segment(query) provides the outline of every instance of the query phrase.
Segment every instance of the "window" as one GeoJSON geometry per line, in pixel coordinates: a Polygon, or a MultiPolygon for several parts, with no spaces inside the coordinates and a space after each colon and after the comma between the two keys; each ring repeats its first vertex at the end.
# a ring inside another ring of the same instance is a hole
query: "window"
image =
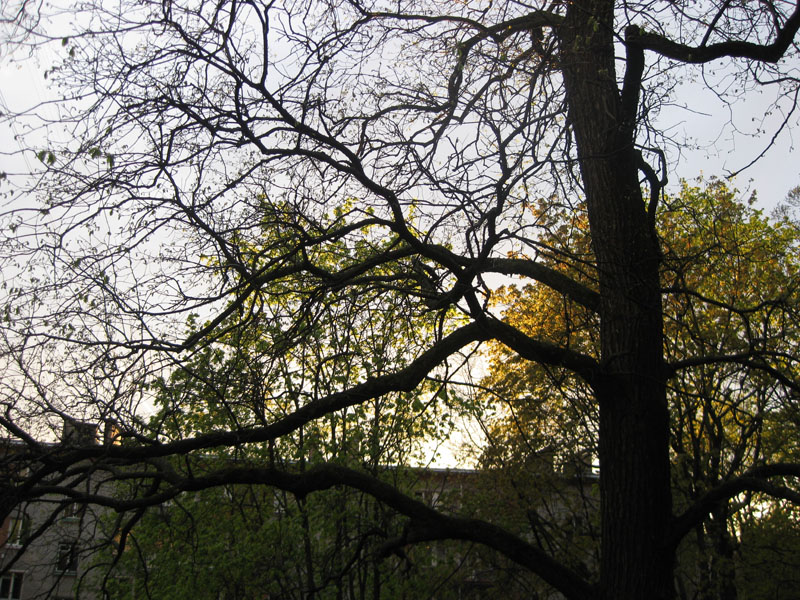
{"type": "Polygon", "coordinates": [[[24,544],[28,537],[30,529],[30,520],[26,515],[22,514],[9,519],[8,532],[8,536],[5,543],[12,546],[20,546],[24,544]]]}
{"type": "Polygon", "coordinates": [[[65,506],[62,513],[62,518],[66,520],[78,520],[82,518],[85,507],[79,503],[73,502],[65,506]]]}
{"type": "Polygon", "coordinates": [[[23,580],[23,573],[17,572],[10,572],[0,578],[0,600],[19,600],[21,597],[21,592],[23,580]]]}
{"type": "Polygon", "coordinates": [[[436,508],[441,508],[440,503],[441,492],[438,490],[415,490],[415,495],[418,500],[431,507],[436,508]]]}
{"type": "Polygon", "coordinates": [[[63,573],[74,573],[77,571],[78,563],[78,554],[75,544],[60,544],[58,553],[57,570],[63,573]]]}

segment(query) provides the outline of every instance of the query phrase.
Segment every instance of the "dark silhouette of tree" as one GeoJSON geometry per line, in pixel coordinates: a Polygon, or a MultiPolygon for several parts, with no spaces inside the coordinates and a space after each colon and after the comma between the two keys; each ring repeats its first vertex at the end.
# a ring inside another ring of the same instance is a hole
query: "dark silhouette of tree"
{"type": "MultiPolygon", "coordinates": [[[[742,329],[777,335],[769,343],[790,355],[798,332],[790,315],[796,308],[770,302],[791,287],[798,269],[798,224],[785,216],[772,221],[741,199],[720,180],[712,180],[697,188],[684,183],[680,195],[665,197],[659,208],[659,233],[664,254],[661,264],[668,360],[676,361],[695,356],[707,347],[733,352],[743,345],[742,329]],[[707,301],[714,297],[734,298],[741,316],[727,306],[707,301]],[[692,289],[694,294],[672,294],[675,289],[692,289]]],[[[535,511],[529,527],[567,558],[580,565],[593,555],[575,539],[581,535],[596,552],[598,538],[592,518],[596,509],[592,486],[566,487],[565,482],[591,478],[597,443],[597,415],[590,390],[567,371],[522,360],[502,344],[490,343],[490,371],[480,385],[488,416],[485,426],[489,443],[481,448],[481,464],[509,483],[499,486],[516,490],[523,514],[535,511]],[[530,467],[537,461],[551,461],[551,481],[530,467]],[[555,517],[548,520],[537,519],[547,507],[555,517]]],[[[686,368],[670,379],[667,395],[671,417],[670,434],[673,500],[680,511],[721,483],[740,476],[754,464],[796,459],[789,441],[797,437],[796,420],[779,383],[749,365],[734,362],[686,368]]],[[[705,522],[694,528],[679,551],[676,583],[680,597],[711,598],[737,598],[737,586],[748,578],[736,578],[736,561],[747,567],[760,559],[747,547],[741,553],[742,521],[758,522],[757,513],[766,513],[773,503],[762,495],[745,494],[718,505],[705,522]]],[[[497,295],[506,322],[529,334],[596,354],[598,322],[594,315],[579,305],[564,302],[548,287],[528,284],[524,288],[509,286],[497,295]]],[[[579,210],[564,214],[548,210],[549,232],[541,238],[559,258],[540,257],[578,280],[587,280],[590,251],[585,211],[579,210]]]]}
{"type": "MultiPolygon", "coordinates": [[[[362,490],[409,519],[402,537],[385,542],[388,549],[442,538],[478,542],[519,563],[568,598],[671,598],[677,544],[728,499],[753,490],[797,502],[792,478],[800,475],[800,464],[755,464],[674,512],[670,476],[669,382],[689,367],[738,364],[773,380],[787,402],[797,397],[796,357],[779,342],[794,315],[795,281],[768,302],[782,310],[763,332],[749,328],[748,309],[724,291],[698,299],[728,311],[738,324],[735,347],[699,347],[693,356],[668,361],[662,300],[660,224],[656,209],[666,182],[668,138],[652,120],[677,77],[698,75],[703,65],[722,60],[734,85],[718,92],[739,95],[755,85],[776,85],[791,99],[799,92],[794,60],[800,10],[798,3],[572,1],[541,4],[448,2],[149,2],[142,2],[85,4],[64,36],[44,17],[13,16],[18,44],[59,44],[65,61],[46,75],[64,96],[52,109],[11,116],[42,165],[38,179],[12,201],[3,218],[3,427],[16,445],[4,457],[3,512],[51,493],[129,513],[120,540],[146,509],[184,492],[227,484],[267,484],[301,496],[338,485],[362,490]],[[489,521],[442,514],[363,471],[315,457],[315,465],[300,472],[279,462],[205,470],[192,464],[202,452],[255,444],[270,446],[330,415],[427,384],[430,394],[412,405],[421,419],[458,401],[451,391],[466,357],[487,339],[502,343],[524,360],[569,371],[591,390],[599,421],[601,558],[590,577],[564,566],[547,551],[489,521]],[[185,367],[193,354],[254,323],[266,323],[260,354],[265,374],[283,359],[290,368],[310,348],[326,354],[303,373],[303,386],[278,377],[252,381],[247,393],[217,400],[230,405],[229,420],[210,431],[171,438],[144,420],[155,377],[185,367]],[[502,319],[491,304],[497,275],[526,277],[594,314],[599,323],[599,354],[524,333],[502,319]],[[552,210],[586,204],[593,276],[588,284],[538,259],[551,250],[538,241],[548,219],[529,210],[538,198],[550,199],[552,210]],[[76,437],[56,445],[44,443],[46,424],[58,427],[64,419],[116,421],[123,443],[96,446],[76,437]],[[128,497],[106,496],[102,484],[122,478],[131,483],[128,497]],[[194,312],[202,325],[184,335],[181,324],[194,312]],[[187,468],[174,469],[168,457],[182,456],[187,468]]],[[[668,293],[698,297],[690,282],[677,282],[668,293]]]]}

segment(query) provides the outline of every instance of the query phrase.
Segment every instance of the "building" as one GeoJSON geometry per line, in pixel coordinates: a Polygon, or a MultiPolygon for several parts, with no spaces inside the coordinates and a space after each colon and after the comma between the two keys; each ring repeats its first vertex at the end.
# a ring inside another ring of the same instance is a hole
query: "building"
{"type": "MultiPolygon", "coordinates": [[[[0,526],[0,600],[36,600],[40,599],[71,600],[76,597],[76,589],[82,588],[81,599],[92,600],[96,598],[87,585],[80,585],[86,579],[91,555],[99,538],[98,529],[101,514],[94,508],[77,504],[64,497],[54,496],[17,506],[0,526]]],[[[115,428],[108,423],[103,430],[96,424],[65,422],[62,433],[62,443],[114,443],[115,428]]],[[[6,480],[24,477],[30,469],[13,459],[21,454],[23,446],[7,442],[2,449],[2,473],[6,480]]],[[[59,444],[52,444],[53,449],[57,450],[59,444]]]]}
{"type": "MultiPolygon", "coordinates": [[[[129,553],[120,561],[111,586],[101,586],[98,551],[108,552],[109,533],[101,531],[111,516],[90,507],[84,509],[60,497],[46,498],[15,510],[0,528],[0,600],[76,599],[88,600],[137,598],[137,582],[144,578],[142,569],[158,569],[169,584],[196,568],[205,574],[197,600],[208,597],[238,600],[251,597],[242,578],[251,578],[252,587],[267,590],[262,597],[301,598],[309,576],[305,565],[312,561],[320,582],[346,588],[348,598],[373,597],[381,585],[386,597],[417,598],[414,585],[435,588],[437,600],[473,600],[501,593],[506,598],[552,598],[529,573],[480,546],[443,542],[415,545],[387,558],[379,573],[371,566],[380,540],[374,532],[380,530],[383,536],[400,535],[404,521],[359,493],[348,489],[311,503],[262,486],[231,486],[187,495],[179,507],[169,505],[150,510],[140,526],[150,528],[149,547],[144,540],[136,555],[129,553]],[[207,536],[195,535],[203,547],[180,547],[181,536],[168,537],[182,527],[181,515],[192,513],[210,528],[207,536]],[[337,580],[332,576],[347,566],[356,574],[337,580]],[[241,561],[239,572],[222,560],[241,561]],[[272,538],[265,538],[258,528],[268,531],[272,538]]],[[[571,552],[575,562],[592,562],[593,546],[584,537],[583,515],[596,512],[593,496],[597,481],[596,473],[555,473],[550,460],[538,465],[534,481],[508,481],[507,474],[466,469],[384,469],[384,476],[435,509],[467,516],[501,518],[501,525],[556,553],[571,552]],[[576,531],[565,541],[553,537],[552,522],[567,523],[576,531]],[[524,483],[522,491],[513,484],[524,483]]],[[[101,442],[96,425],[68,424],[63,431],[64,441],[101,442]]],[[[158,577],[151,583],[158,590],[158,577]]]]}

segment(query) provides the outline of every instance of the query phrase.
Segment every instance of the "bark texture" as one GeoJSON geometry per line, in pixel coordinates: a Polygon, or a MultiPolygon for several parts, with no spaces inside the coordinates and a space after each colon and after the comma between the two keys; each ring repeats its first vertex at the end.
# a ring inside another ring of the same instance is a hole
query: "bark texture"
{"type": "MultiPolygon", "coordinates": [[[[625,99],[625,94],[638,94],[630,89],[618,90],[614,65],[613,2],[606,0],[588,0],[571,4],[560,32],[563,69],[569,112],[577,145],[600,281],[601,308],[601,373],[594,385],[600,408],[600,461],[604,468],[601,480],[602,543],[600,597],[621,600],[672,598],[674,556],[663,548],[671,513],[668,443],[668,418],[663,351],[663,323],[659,285],[659,251],[638,181],[638,162],[634,142],[634,121],[637,102],[625,99]]],[[[638,87],[638,76],[625,78],[638,87]]]]}

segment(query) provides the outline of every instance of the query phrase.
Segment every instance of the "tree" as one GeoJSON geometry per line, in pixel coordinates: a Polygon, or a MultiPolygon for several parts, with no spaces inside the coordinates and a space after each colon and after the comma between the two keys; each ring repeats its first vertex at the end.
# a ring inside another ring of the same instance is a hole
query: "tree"
{"type": "MultiPolygon", "coordinates": [[[[714,180],[699,188],[684,184],[679,197],[666,197],[660,208],[664,302],[669,357],[673,362],[697,355],[699,351],[731,354],[768,338],[773,348],[791,354],[797,335],[793,290],[798,264],[798,226],[784,216],[772,221],[743,202],[722,181],[714,180]],[[727,298],[739,308],[733,311],[710,300],[716,296],[727,298]],[[681,289],[692,289],[692,294],[673,294],[681,289]]],[[[795,459],[787,441],[797,437],[796,422],[775,381],[745,363],[688,367],[671,379],[667,394],[671,416],[671,453],[674,499],[679,506],[690,506],[711,489],[745,473],[753,464],[795,459]]],[[[505,406],[487,423],[489,443],[480,460],[486,468],[510,471],[512,479],[537,456],[555,457],[557,469],[565,476],[591,469],[597,446],[597,413],[593,410],[590,390],[566,371],[521,361],[503,345],[492,342],[490,374],[481,382],[486,406],[505,406]]],[[[744,553],[735,561],[743,519],[752,525],[769,503],[768,497],[746,494],[719,504],[703,524],[696,526],[679,553],[678,587],[682,597],[736,598],[735,563],[751,559],[744,553]]],[[[546,286],[528,286],[524,289],[509,287],[501,298],[505,321],[527,333],[597,354],[597,321],[582,307],[558,301],[546,286]]],[[[569,215],[548,214],[552,227],[540,241],[561,257],[558,264],[577,280],[590,281],[597,276],[587,266],[588,244],[585,212],[569,215]]],[[[580,561],[585,552],[569,536],[575,536],[562,515],[562,531],[553,534],[551,524],[546,532],[568,557],[580,561]]],[[[589,525],[592,497],[574,507],[578,521],[589,525]]],[[[542,477],[537,485],[522,487],[520,494],[543,493],[542,477]]],[[[542,505],[541,497],[523,499],[528,511],[542,505]]],[[[584,533],[594,539],[591,529],[584,533]]]]}
{"type": "MultiPolygon", "coordinates": [[[[365,491],[410,520],[398,546],[449,538],[483,544],[523,566],[568,598],[671,598],[677,545],[728,498],[754,490],[797,501],[789,479],[800,475],[798,464],[755,464],[674,511],[671,486],[669,384],[688,367],[740,364],[774,381],[782,399],[797,395],[796,358],[783,350],[779,322],[758,338],[738,319],[741,346],[731,353],[700,346],[691,357],[671,361],[661,278],[664,256],[657,207],[666,183],[668,138],[652,119],[679,74],[695,76],[703,66],[721,60],[734,87],[711,87],[729,99],[756,85],[778,85],[787,98],[797,98],[798,81],[789,61],[796,59],[800,6],[789,3],[624,3],[590,0],[551,4],[324,1],[308,3],[204,2],[144,2],[115,6],[88,3],[63,36],[50,21],[13,18],[28,35],[13,37],[21,44],[57,42],[66,59],[47,75],[64,94],[60,118],[37,121],[35,111],[13,116],[16,127],[30,127],[42,175],[4,216],[4,429],[22,444],[7,458],[3,513],[21,502],[59,491],[66,498],[135,512],[189,490],[239,483],[267,484],[302,495],[336,485],[365,491]],[[598,419],[601,553],[594,575],[583,576],[530,543],[487,521],[442,515],[360,470],[326,462],[300,472],[273,464],[177,474],[163,458],[201,454],[213,448],[272,443],[327,415],[430,382],[439,387],[421,406],[448,404],[464,358],[483,341],[497,340],[525,360],[569,371],[589,389],[598,419]],[[255,318],[265,314],[273,327],[263,346],[277,359],[289,349],[336,347],[331,341],[357,335],[388,305],[400,317],[381,321],[379,336],[399,324],[412,334],[385,346],[376,368],[359,367],[342,379],[320,368],[302,389],[269,388],[290,410],[262,421],[169,440],[142,420],[153,377],[181,365],[231,329],[246,331],[255,318]],[[599,352],[595,355],[522,332],[493,312],[493,274],[523,276],[586,308],[599,323],[599,352]],[[540,225],[527,208],[540,197],[571,210],[585,201],[595,281],[586,284],[541,261],[540,225]],[[42,443],[42,425],[66,417],[117,420],[126,443],[101,447],[42,443]],[[112,498],[83,483],[90,476],[137,478],[136,497],[112,498]],[[202,312],[202,327],[185,337],[177,324],[190,312],[202,312]],[[351,317],[339,322],[319,318],[325,312],[351,317]]],[[[703,298],[733,315],[747,315],[735,298],[703,298]]],[[[678,281],[670,296],[698,294],[678,281]]],[[[770,302],[785,304],[784,291],[770,302]]]]}
{"type": "Polygon", "coordinates": [[[769,507],[769,512],[761,515],[757,518],[749,517],[742,525],[742,553],[750,559],[737,569],[738,585],[744,592],[741,597],[757,599],[777,598],[778,599],[788,598],[793,594],[790,590],[798,584],[797,557],[797,549],[800,538],[795,511],[788,509],[780,504],[774,504],[769,507]]]}
{"type": "MultiPolygon", "coordinates": [[[[178,495],[168,505],[147,511],[127,533],[118,518],[105,518],[103,539],[111,541],[92,566],[95,576],[87,577],[82,587],[103,590],[115,598],[263,598],[264,594],[282,598],[376,598],[425,596],[423,584],[437,587],[437,597],[446,597],[450,587],[458,592],[460,560],[443,560],[424,550],[406,553],[398,559],[374,561],[388,535],[401,536],[402,528],[394,514],[358,490],[331,490],[309,497],[293,495],[254,484],[232,485],[178,495]],[[115,541],[125,534],[132,550],[119,555],[115,541]]],[[[246,332],[234,329],[166,378],[155,382],[156,411],[148,425],[166,439],[182,440],[190,435],[270,421],[289,410],[262,390],[284,386],[294,389],[308,389],[305,378],[326,368],[339,377],[355,369],[354,348],[315,346],[306,356],[287,351],[278,364],[265,365],[263,341],[269,337],[269,322],[252,321],[246,332]]],[[[321,461],[363,468],[375,477],[411,495],[420,490],[420,472],[401,468],[423,443],[430,443],[451,431],[444,423],[414,422],[425,386],[409,393],[386,396],[364,406],[329,414],[268,446],[260,444],[207,452],[201,459],[188,465],[174,459],[170,467],[184,476],[227,468],[272,464],[302,472],[321,461]]],[[[359,360],[375,358],[369,335],[357,336],[359,360]]],[[[139,496],[123,482],[117,491],[120,496],[139,496]]],[[[190,319],[189,331],[197,330],[196,320],[190,319]]]]}
{"type": "MultiPolygon", "coordinates": [[[[748,345],[768,343],[778,352],[790,354],[797,332],[791,300],[797,261],[797,224],[784,219],[771,222],[744,204],[736,203],[727,189],[718,183],[706,189],[687,188],[681,200],[670,207],[672,225],[664,229],[680,236],[668,249],[669,287],[690,287],[704,298],[719,296],[729,298],[741,310],[732,314],[712,304],[699,304],[686,297],[669,298],[674,343],[669,352],[678,360],[698,354],[698,350],[733,353],[748,345]],[[698,248],[689,256],[679,258],[683,237],[691,236],[698,248]],[[676,224],[683,208],[689,215],[686,227],[676,224]],[[773,304],[772,298],[780,298],[783,304],[773,304]]],[[[773,378],[765,378],[749,364],[731,364],[713,369],[704,364],[686,369],[672,381],[670,394],[674,396],[672,449],[675,459],[674,485],[677,502],[688,506],[708,490],[743,474],[748,465],[794,459],[785,444],[769,433],[784,417],[787,404],[773,378]]],[[[745,493],[718,505],[704,524],[695,528],[691,536],[698,551],[696,564],[683,569],[704,597],[736,598],[734,556],[739,545],[736,520],[765,500],[745,493]]]]}

